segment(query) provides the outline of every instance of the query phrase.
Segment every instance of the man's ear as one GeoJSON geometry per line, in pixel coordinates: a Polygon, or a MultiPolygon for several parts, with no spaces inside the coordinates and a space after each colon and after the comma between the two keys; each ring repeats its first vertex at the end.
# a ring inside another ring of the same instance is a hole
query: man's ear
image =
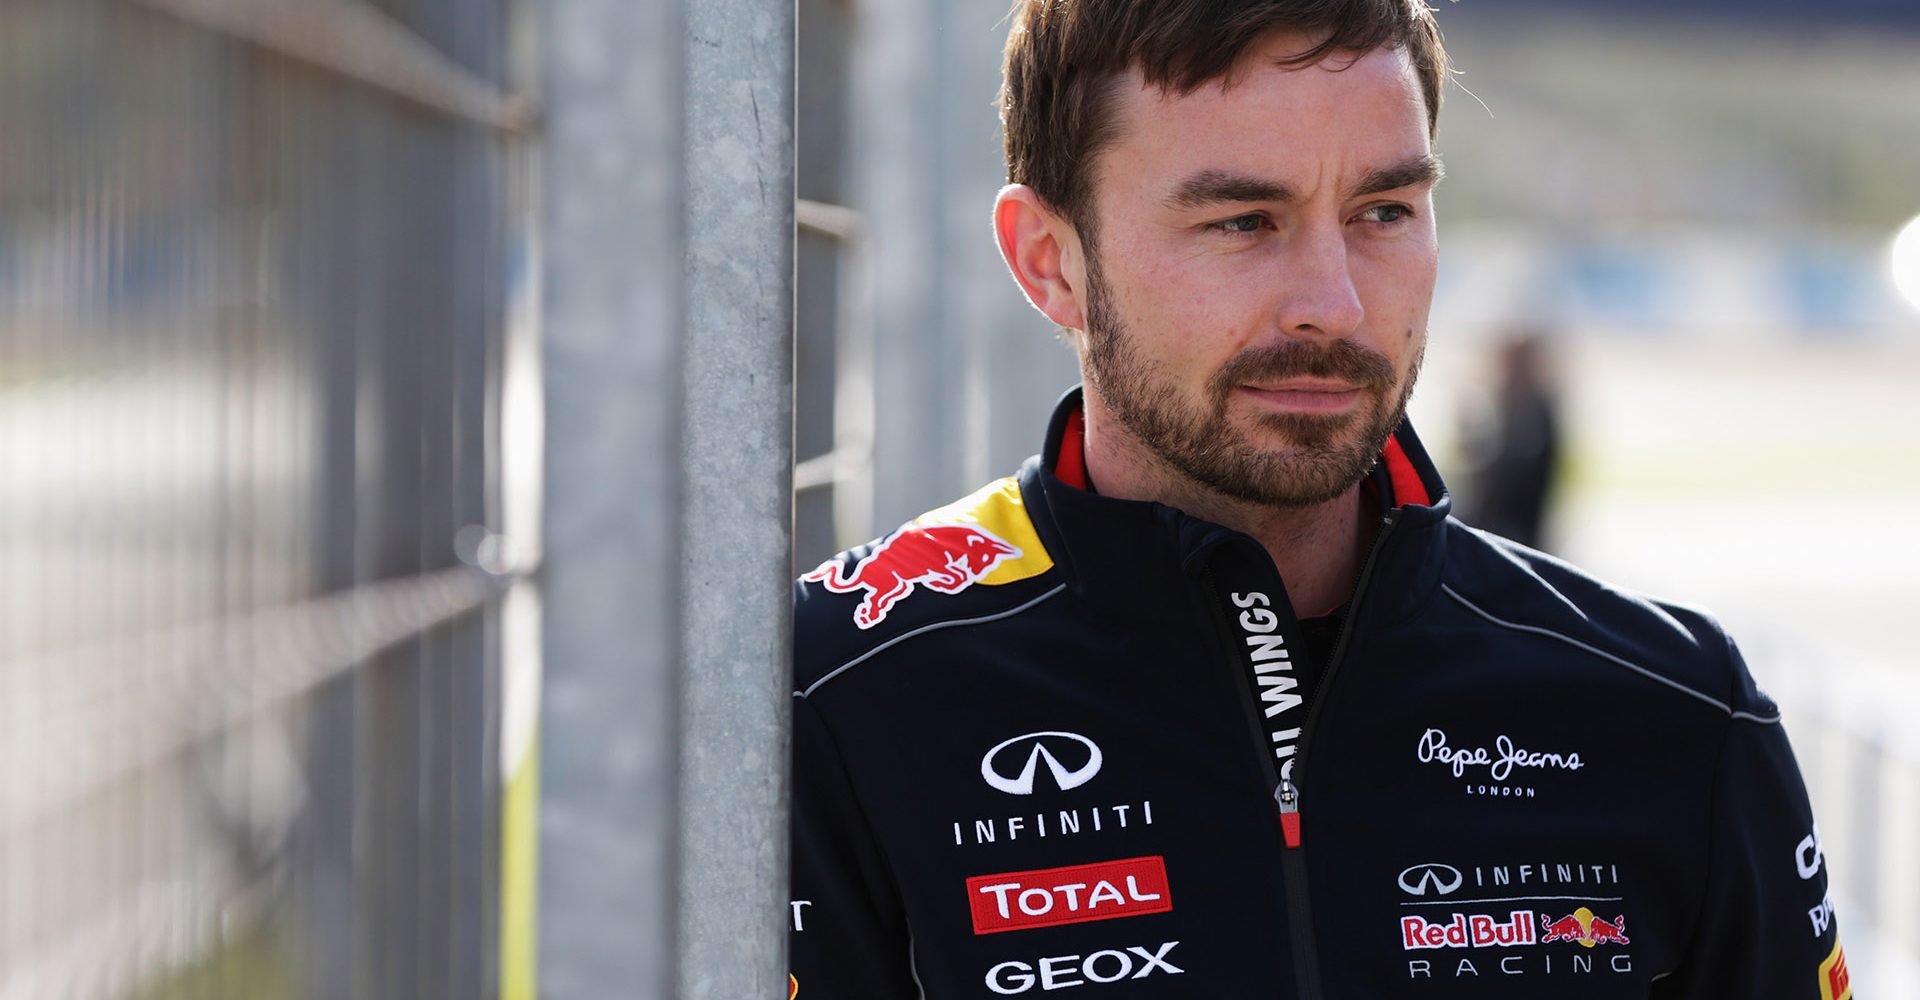
{"type": "Polygon", "coordinates": [[[1075,228],[1046,204],[1032,188],[1022,184],[1010,184],[1000,190],[994,205],[994,227],[1000,251],[1013,276],[1032,305],[1060,327],[1078,331],[1085,330],[1084,271],[1081,245],[1075,228]]]}

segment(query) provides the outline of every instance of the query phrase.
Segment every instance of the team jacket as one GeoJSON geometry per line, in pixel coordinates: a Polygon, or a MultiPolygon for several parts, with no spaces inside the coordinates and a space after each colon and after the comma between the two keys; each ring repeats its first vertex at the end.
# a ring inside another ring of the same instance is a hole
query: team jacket
{"type": "Polygon", "coordinates": [[[1396,433],[1376,474],[1387,510],[1327,663],[1309,663],[1275,566],[1252,538],[1159,504],[1109,499],[1083,489],[1078,392],[1062,400],[1042,455],[1008,477],[807,573],[797,584],[792,989],[800,1000],[941,1000],[1063,994],[1086,1000],[1145,998],[1694,998],[1839,1000],[1850,996],[1819,836],[1775,705],[1755,686],[1730,640],[1709,616],[1608,587],[1561,562],[1451,520],[1444,486],[1409,427],[1396,433]],[[1298,695],[1308,671],[1318,678],[1309,702],[1298,695]]]}

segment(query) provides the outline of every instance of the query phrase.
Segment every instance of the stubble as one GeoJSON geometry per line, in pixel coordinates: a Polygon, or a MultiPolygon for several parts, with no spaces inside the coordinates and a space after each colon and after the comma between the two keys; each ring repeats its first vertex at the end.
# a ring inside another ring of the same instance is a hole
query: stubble
{"type": "Polygon", "coordinates": [[[1317,340],[1290,338],[1246,350],[1233,358],[1209,379],[1198,406],[1182,398],[1177,385],[1157,360],[1145,356],[1126,331],[1092,248],[1087,249],[1087,367],[1090,386],[1127,431],[1171,469],[1198,486],[1242,502],[1285,508],[1309,507],[1336,499],[1369,473],[1391,433],[1400,425],[1420,368],[1421,355],[1416,354],[1404,384],[1395,392],[1395,370],[1387,357],[1347,339],[1317,340]],[[1236,386],[1274,383],[1294,377],[1332,378],[1358,386],[1367,397],[1364,405],[1344,414],[1262,413],[1253,434],[1235,426],[1227,412],[1236,386]]]}

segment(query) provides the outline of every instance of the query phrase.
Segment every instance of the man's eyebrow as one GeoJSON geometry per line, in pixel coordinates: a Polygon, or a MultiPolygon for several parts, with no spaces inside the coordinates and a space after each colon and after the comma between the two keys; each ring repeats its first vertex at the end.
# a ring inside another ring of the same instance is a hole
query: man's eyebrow
{"type": "Polygon", "coordinates": [[[1165,200],[1167,207],[1176,210],[1187,210],[1220,203],[1269,202],[1285,202],[1294,199],[1294,192],[1284,184],[1263,178],[1217,169],[1206,169],[1191,175],[1181,182],[1165,200]]]}
{"type": "Polygon", "coordinates": [[[1436,184],[1444,175],[1444,169],[1439,157],[1426,152],[1393,165],[1375,170],[1363,177],[1353,190],[1352,197],[1360,197],[1420,184],[1436,184]]]}
{"type": "MultiPolygon", "coordinates": [[[[1191,175],[1181,182],[1165,200],[1167,207],[1176,210],[1186,210],[1224,203],[1289,202],[1295,199],[1294,191],[1283,183],[1250,175],[1218,169],[1206,169],[1191,175]]],[[[1427,153],[1369,172],[1355,187],[1350,197],[1361,197],[1415,185],[1437,183],[1444,175],[1443,163],[1437,156],[1427,153]]]]}

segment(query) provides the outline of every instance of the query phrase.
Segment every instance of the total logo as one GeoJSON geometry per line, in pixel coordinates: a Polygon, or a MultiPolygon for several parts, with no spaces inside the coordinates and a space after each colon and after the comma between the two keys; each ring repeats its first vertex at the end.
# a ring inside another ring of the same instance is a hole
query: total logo
{"type": "Polygon", "coordinates": [[[998,995],[1018,995],[1034,989],[1049,991],[1091,984],[1102,985],[1128,980],[1141,980],[1156,974],[1172,975],[1183,974],[1185,970],[1169,962],[1168,956],[1180,942],[1167,941],[1150,950],[1145,946],[1128,946],[1123,950],[1100,950],[1084,956],[1076,954],[1039,958],[1032,962],[1010,961],[1000,963],[987,970],[984,985],[998,995]]]}
{"type": "Polygon", "coordinates": [[[1163,856],[1152,856],[1049,869],[976,876],[966,880],[975,935],[1168,912],[1173,908],[1163,856]]]}

